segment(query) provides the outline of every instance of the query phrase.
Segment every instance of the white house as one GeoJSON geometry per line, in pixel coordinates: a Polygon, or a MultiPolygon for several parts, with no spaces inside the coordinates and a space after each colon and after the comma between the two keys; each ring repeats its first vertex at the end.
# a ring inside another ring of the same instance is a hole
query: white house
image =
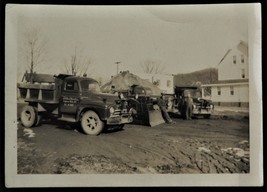
{"type": "Polygon", "coordinates": [[[245,42],[241,41],[236,47],[227,51],[224,56],[221,60],[218,65],[218,83],[202,85],[202,93],[204,98],[208,98],[212,100],[216,104],[224,106],[237,106],[242,107],[240,106],[248,107],[249,101],[249,90],[248,67],[248,47],[245,42]],[[208,97],[205,93],[207,92],[204,90],[210,90],[210,94],[208,97]]]}
{"type": "Polygon", "coordinates": [[[136,75],[143,79],[147,80],[152,83],[153,83],[158,86],[162,93],[173,94],[174,92],[173,75],[157,74],[140,73],[136,73],[136,75]]]}

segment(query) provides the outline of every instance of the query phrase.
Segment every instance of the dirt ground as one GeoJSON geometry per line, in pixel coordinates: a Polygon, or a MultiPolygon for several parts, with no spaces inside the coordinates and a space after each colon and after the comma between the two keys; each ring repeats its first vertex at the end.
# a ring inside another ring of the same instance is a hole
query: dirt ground
{"type": "Polygon", "coordinates": [[[119,131],[107,131],[98,136],[88,136],[80,132],[78,124],[66,125],[61,124],[58,122],[43,122],[41,126],[32,128],[24,128],[18,122],[18,174],[43,174],[104,173],[141,173],[171,173],[175,174],[182,173],[247,173],[250,171],[249,150],[249,122],[248,113],[244,112],[223,111],[216,111],[210,119],[200,119],[184,120],[179,117],[172,118],[176,124],[162,124],[154,127],[150,127],[130,124],[125,126],[123,130],[119,131]]]}

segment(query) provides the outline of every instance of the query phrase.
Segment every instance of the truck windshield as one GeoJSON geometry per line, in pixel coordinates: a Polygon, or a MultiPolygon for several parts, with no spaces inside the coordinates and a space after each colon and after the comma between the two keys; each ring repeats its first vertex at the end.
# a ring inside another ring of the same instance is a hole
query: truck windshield
{"type": "Polygon", "coordinates": [[[184,92],[184,96],[189,96],[193,98],[197,98],[201,97],[201,92],[198,90],[185,90],[184,92]]]}
{"type": "Polygon", "coordinates": [[[137,94],[136,93],[140,95],[151,95],[152,94],[152,90],[150,88],[146,87],[135,87],[134,91],[133,89],[133,94],[137,94]]]}
{"type": "Polygon", "coordinates": [[[98,83],[93,81],[87,80],[83,80],[80,82],[82,91],[98,92],[100,92],[100,87],[98,83]]]}

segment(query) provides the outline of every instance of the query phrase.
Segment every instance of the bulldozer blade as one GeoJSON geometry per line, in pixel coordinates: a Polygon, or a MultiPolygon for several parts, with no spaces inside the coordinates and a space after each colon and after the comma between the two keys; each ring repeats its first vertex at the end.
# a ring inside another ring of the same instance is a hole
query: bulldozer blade
{"type": "Polygon", "coordinates": [[[149,111],[149,125],[152,127],[160,124],[165,123],[165,121],[162,116],[162,114],[160,110],[151,110],[153,111],[149,111]]]}

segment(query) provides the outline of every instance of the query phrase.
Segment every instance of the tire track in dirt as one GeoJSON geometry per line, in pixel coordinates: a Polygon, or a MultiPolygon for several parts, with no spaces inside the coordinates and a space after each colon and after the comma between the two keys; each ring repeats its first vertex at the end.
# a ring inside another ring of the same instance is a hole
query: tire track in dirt
{"type": "Polygon", "coordinates": [[[176,163],[182,165],[186,167],[192,168],[197,167],[201,173],[240,173],[249,171],[249,167],[247,162],[243,162],[243,158],[240,158],[241,160],[232,157],[234,154],[223,153],[220,148],[216,147],[213,143],[209,143],[205,142],[199,141],[195,139],[196,140],[184,141],[185,142],[180,141],[178,146],[176,142],[171,142],[172,144],[168,146],[174,149],[170,154],[176,163]],[[188,147],[181,143],[190,143],[188,147]],[[205,150],[207,151],[200,151],[200,149],[205,150]],[[173,145],[175,143],[177,145],[173,145]],[[175,157],[180,157],[178,158],[175,157]]]}
{"type": "Polygon", "coordinates": [[[175,174],[184,173],[245,173],[249,172],[249,148],[247,126],[246,122],[230,121],[209,121],[205,120],[197,121],[190,121],[176,120],[176,125],[164,125],[152,128],[135,125],[126,125],[124,131],[105,133],[97,137],[88,137],[72,130],[67,130],[54,126],[45,124],[35,129],[36,137],[30,138],[24,136],[23,129],[18,129],[18,168],[24,173],[121,173],[171,173],[175,174]],[[28,150],[22,149],[28,144],[34,144],[28,146],[28,150]],[[237,152],[246,154],[240,157],[237,152]],[[29,166],[29,162],[32,166],[30,171],[29,166]],[[225,128],[225,123],[230,124],[225,128]]]}

